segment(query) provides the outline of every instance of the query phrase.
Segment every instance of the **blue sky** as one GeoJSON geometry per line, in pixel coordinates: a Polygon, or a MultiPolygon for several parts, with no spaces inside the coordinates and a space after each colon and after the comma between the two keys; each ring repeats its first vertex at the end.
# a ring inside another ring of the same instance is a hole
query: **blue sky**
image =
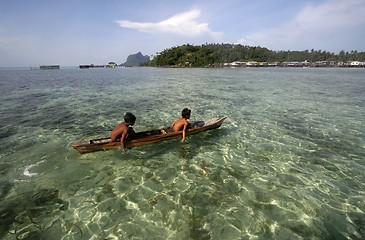
{"type": "Polygon", "coordinates": [[[188,43],[198,45],[209,43],[239,43],[245,45],[266,47],[272,50],[321,50],[337,53],[342,50],[347,51],[365,51],[365,0],[199,0],[170,1],[166,0],[111,0],[107,1],[95,0],[18,0],[18,1],[0,1],[0,67],[12,67],[48,64],[58,64],[62,66],[77,66],[81,64],[104,64],[110,61],[121,63],[125,62],[128,55],[141,52],[145,55],[153,55],[166,49],[188,43]]]}

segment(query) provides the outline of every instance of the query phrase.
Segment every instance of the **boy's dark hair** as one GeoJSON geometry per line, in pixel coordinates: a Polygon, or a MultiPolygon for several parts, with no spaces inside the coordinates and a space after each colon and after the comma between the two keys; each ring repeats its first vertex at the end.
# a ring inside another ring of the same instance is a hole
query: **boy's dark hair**
{"type": "Polygon", "coordinates": [[[124,121],[127,123],[131,123],[136,121],[136,117],[130,112],[127,112],[124,116],[124,121]]]}
{"type": "Polygon", "coordinates": [[[187,108],[184,108],[182,111],[182,117],[185,118],[186,116],[190,116],[191,112],[191,110],[187,108]]]}

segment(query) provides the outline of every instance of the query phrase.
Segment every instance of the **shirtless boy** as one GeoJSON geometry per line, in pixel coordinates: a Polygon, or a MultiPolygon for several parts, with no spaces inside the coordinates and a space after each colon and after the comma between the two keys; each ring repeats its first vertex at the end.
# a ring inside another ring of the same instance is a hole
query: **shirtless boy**
{"type": "Polygon", "coordinates": [[[127,112],[124,117],[124,122],[122,122],[116,126],[113,130],[110,135],[110,139],[113,141],[117,141],[120,139],[121,148],[124,149],[125,149],[125,140],[129,137],[130,137],[135,133],[132,127],[129,126],[133,126],[136,120],[136,118],[132,113],[128,112],[127,112]]]}
{"type": "Polygon", "coordinates": [[[184,142],[186,137],[186,132],[188,128],[189,122],[186,120],[190,118],[191,110],[187,108],[184,108],[182,111],[182,117],[177,120],[174,121],[171,126],[172,131],[176,132],[182,130],[182,138],[181,142],[184,142]]]}

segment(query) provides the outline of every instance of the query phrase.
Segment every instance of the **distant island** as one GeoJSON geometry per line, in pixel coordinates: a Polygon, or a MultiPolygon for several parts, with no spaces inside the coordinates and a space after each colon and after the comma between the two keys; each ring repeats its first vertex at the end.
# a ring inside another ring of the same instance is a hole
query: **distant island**
{"type": "Polygon", "coordinates": [[[148,55],[144,55],[140,52],[128,56],[126,62],[118,65],[114,62],[110,62],[105,65],[97,65],[93,64],[79,65],[79,68],[105,68],[128,67],[144,66],[159,67],[365,67],[365,52],[359,52],[355,50],[350,52],[341,51],[337,54],[320,50],[290,51],[274,51],[263,47],[255,46],[246,46],[238,44],[205,44],[197,46],[188,44],[183,45],[166,49],[159,53],[151,59],[148,55]]]}
{"type": "Polygon", "coordinates": [[[137,52],[139,53],[129,55],[127,58],[127,61],[125,63],[121,64],[121,66],[130,67],[136,66],[140,66],[144,64],[145,64],[150,61],[150,57],[147,55],[142,55],[142,53],[141,52],[137,52]]]}
{"type": "Polygon", "coordinates": [[[275,51],[262,47],[245,46],[238,44],[206,44],[198,46],[187,44],[167,49],[157,54],[153,59],[141,64],[145,66],[168,67],[245,67],[271,67],[269,66],[281,67],[365,67],[365,52],[360,52],[354,51],[348,52],[342,51],[337,54],[319,50],[291,51],[275,51]]]}

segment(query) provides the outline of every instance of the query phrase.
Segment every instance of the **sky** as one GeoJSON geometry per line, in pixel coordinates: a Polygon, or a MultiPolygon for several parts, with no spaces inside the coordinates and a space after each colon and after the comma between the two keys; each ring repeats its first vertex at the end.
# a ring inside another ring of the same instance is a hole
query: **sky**
{"type": "Polygon", "coordinates": [[[180,0],[110,0],[106,1],[96,0],[17,0],[17,1],[0,1],[0,67],[19,67],[55,64],[62,66],[77,66],[81,64],[104,64],[113,61],[119,64],[124,63],[129,55],[140,52],[144,55],[154,56],[166,49],[186,44],[198,45],[214,43],[226,43],[265,47],[271,50],[319,50],[337,53],[341,51],[365,51],[365,0],[180,0]]]}

